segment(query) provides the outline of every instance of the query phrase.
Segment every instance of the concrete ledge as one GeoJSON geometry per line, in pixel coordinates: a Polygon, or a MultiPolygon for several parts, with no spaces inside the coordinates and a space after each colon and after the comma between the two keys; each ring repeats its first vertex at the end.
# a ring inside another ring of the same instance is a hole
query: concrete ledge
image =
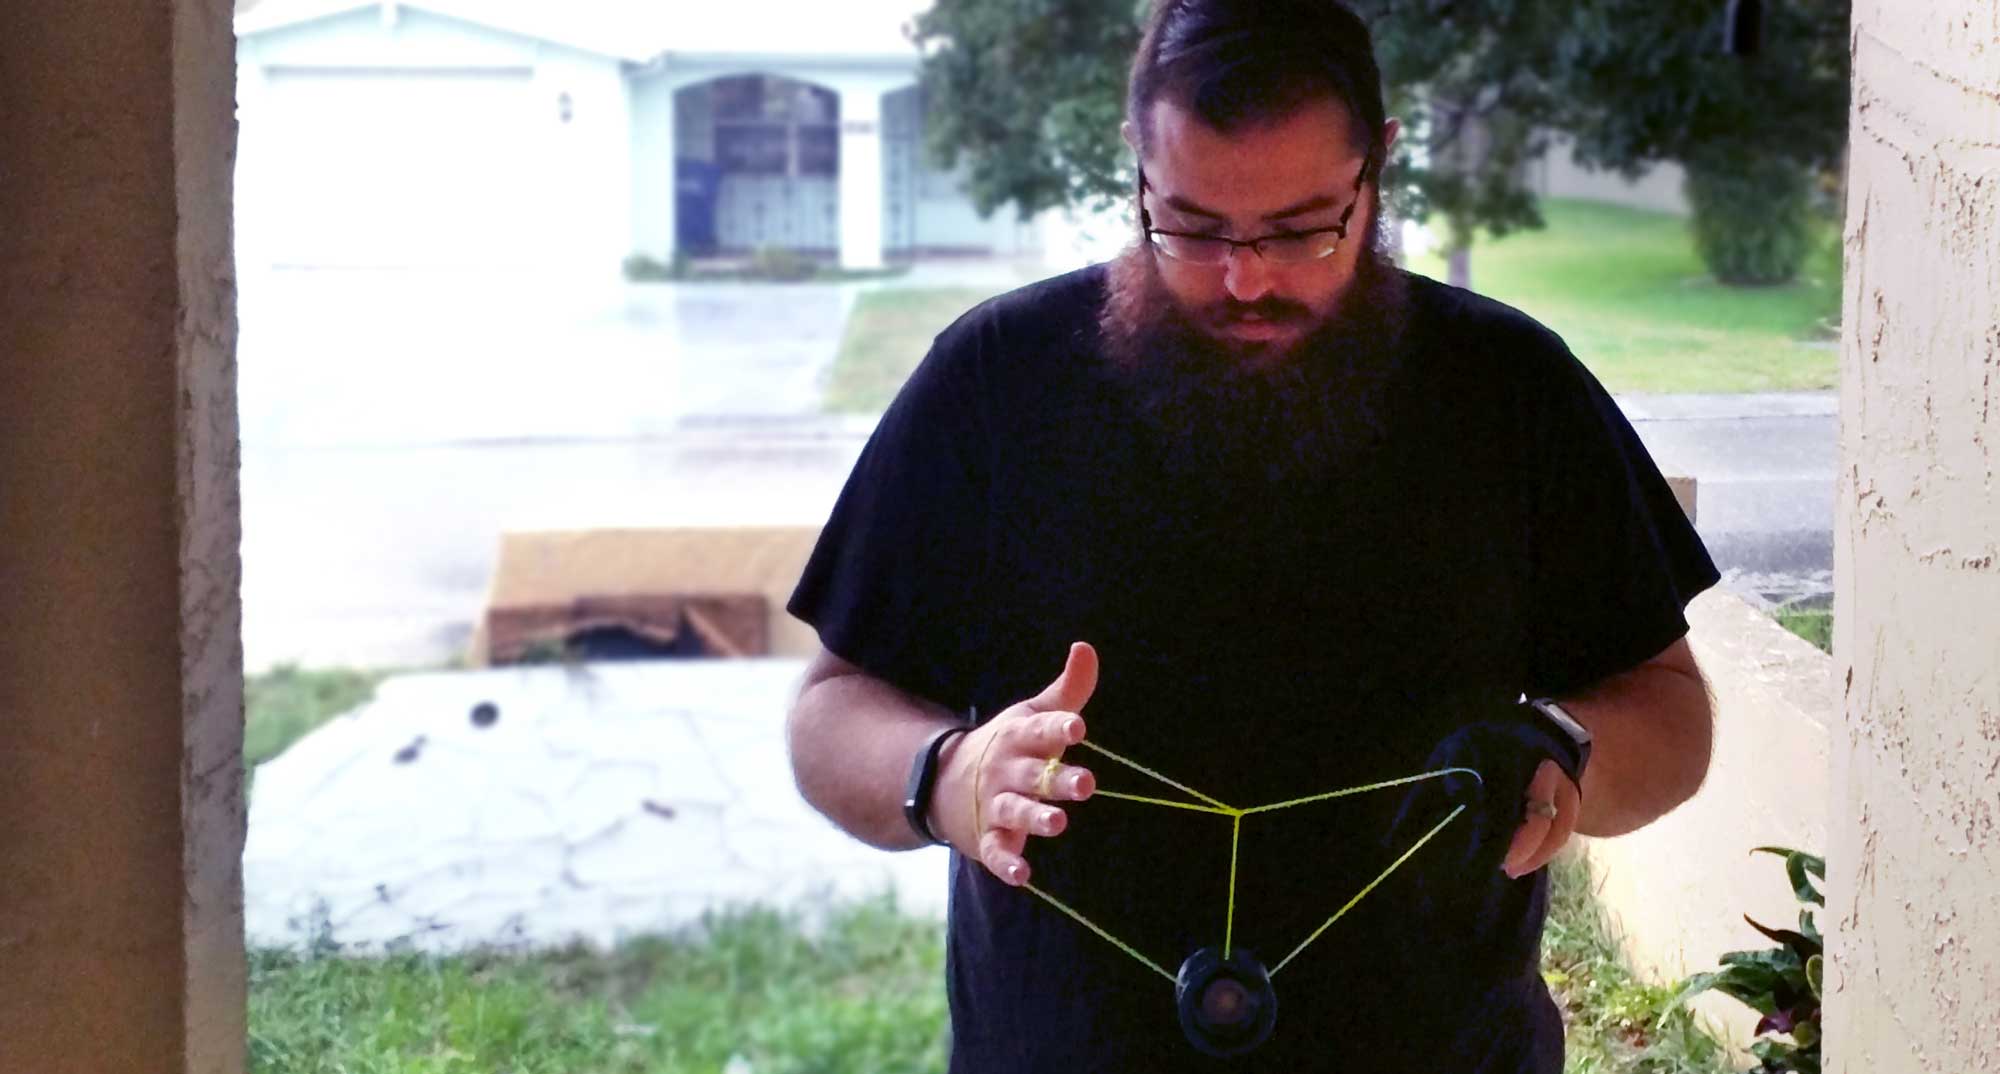
{"type": "MultiPolygon", "coordinates": [[[[1778,858],[1750,853],[1759,845],[1783,845],[1823,854],[1828,838],[1828,729],[1835,711],[1832,658],[1795,636],[1735,594],[1712,589],[1689,606],[1690,644],[1711,685],[1717,720],[1714,758],[1705,786],[1690,802],[1644,830],[1616,839],[1582,841],[1601,899],[1637,970],[1664,983],[1713,967],[1725,951],[1770,946],[1742,920],[1745,914],[1773,927],[1793,927],[1798,909],[1778,858]]],[[[1735,1002],[1716,995],[1700,1009],[1738,1044],[1748,1043],[1756,1018],[1735,1002]]]]}

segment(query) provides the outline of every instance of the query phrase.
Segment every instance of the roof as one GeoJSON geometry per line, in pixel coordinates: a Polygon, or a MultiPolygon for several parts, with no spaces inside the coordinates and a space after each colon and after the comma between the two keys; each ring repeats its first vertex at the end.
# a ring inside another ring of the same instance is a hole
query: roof
{"type": "Polygon", "coordinates": [[[670,0],[450,0],[238,0],[235,23],[238,36],[247,36],[332,16],[394,4],[638,63],[669,52],[682,56],[709,53],[724,55],[879,57],[915,60],[917,52],[904,31],[910,20],[930,6],[930,0],[733,0],[719,4],[670,0]]]}

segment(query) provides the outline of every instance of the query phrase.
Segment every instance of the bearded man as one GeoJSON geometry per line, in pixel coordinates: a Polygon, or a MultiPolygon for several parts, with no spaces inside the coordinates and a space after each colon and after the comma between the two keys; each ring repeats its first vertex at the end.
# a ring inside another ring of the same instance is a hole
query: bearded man
{"type": "Polygon", "coordinates": [[[947,967],[954,1072],[1211,1070],[1554,1073],[1562,1067],[1562,1024],[1537,971],[1549,861],[1575,833],[1614,836],[1644,825],[1692,795],[1706,773],[1712,724],[1707,694],[1686,642],[1685,604],[1718,576],[1629,423],[1557,336],[1518,311],[1398,269],[1381,249],[1381,175],[1395,141],[1366,24],[1335,0],[1160,0],[1132,66],[1125,134],[1137,157],[1137,242],[1119,258],[989,300],[944,331],[887,412],[858,462],[789,606],[823,641],[788,720],[793,771],[805,797],[855,837],[885,848],[952,846],[947,967]]]}

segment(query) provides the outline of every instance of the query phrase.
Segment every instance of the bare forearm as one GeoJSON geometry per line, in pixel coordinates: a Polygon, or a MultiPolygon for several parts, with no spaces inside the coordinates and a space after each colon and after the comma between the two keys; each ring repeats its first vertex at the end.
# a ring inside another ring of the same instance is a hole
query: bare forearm
{"type": "Polygon", "coordinates": [[[1576,696],[1561,701],[1593,733],[1592,761],[1585,772],[1579,833],[1592,836],[1617,836],[1642,828],[1688,799],[1698,790],[1706,774],[1711,752],[1713,722],[1708,689],[1691,657],[1671,662],[1654,661],[1609,679],[1576,696]]]}
{"type": "Polygon", "coordinates": [[[795,781],[806,800],[844,830],[866,843],[886,849],[911,849],[921,844],[902,814],[902,793],[912,757],[932,733],[956,722],[947,710],[901,691],[880,680],[852,670],[829,670],[816,662],[788,718],[788,740],[795,781]]]}

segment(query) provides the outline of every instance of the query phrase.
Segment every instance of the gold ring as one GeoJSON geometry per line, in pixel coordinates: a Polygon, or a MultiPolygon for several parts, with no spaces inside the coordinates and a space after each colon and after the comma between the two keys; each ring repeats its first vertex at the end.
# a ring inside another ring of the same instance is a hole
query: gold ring
{"type": "Polygon", "coordinates": [[[1053,778],[1061,763],[1060,757],[1049,757],[1046,762],[1036,785],[1036,797],[1044,799],[1048,798],[1052,792],[1052,784],[1053,778]]]}
{"type": "Polygon", "coordinates": [[[1552,801],[1528,800],[1527,807],[1529,813],[1546,819],[1553,820],[1559,815],[1559,810],[1552,801]]]}

